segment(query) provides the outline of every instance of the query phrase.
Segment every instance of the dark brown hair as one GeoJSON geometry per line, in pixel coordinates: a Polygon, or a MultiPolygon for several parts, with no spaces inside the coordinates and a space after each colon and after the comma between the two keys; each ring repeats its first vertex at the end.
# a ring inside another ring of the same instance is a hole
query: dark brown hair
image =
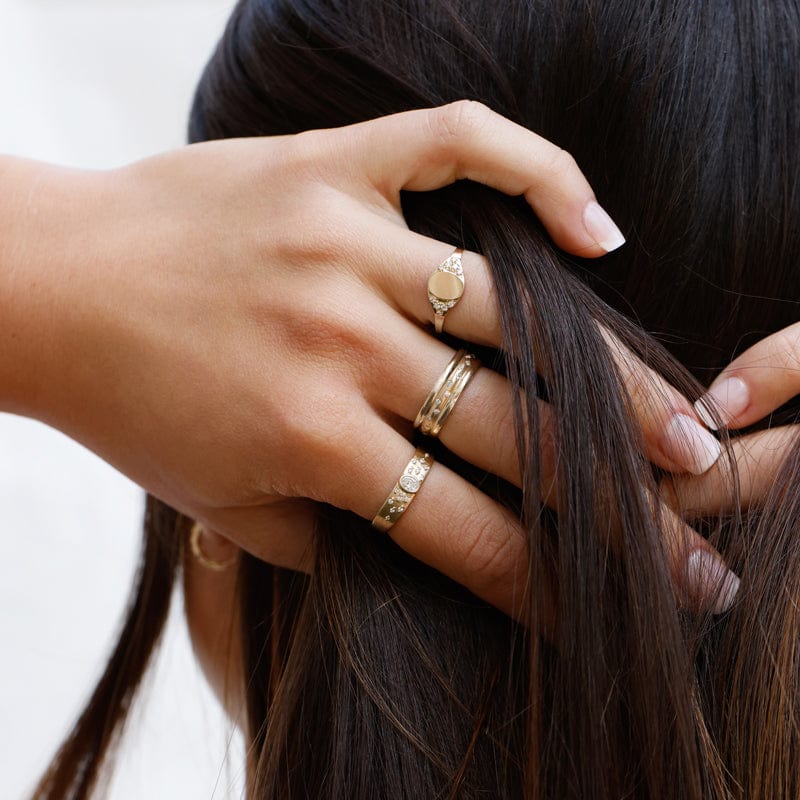
{"type": "MultiPolygon", "coordinates": [[[[800,594],[800,500],[797,451],[791,453],[773,491],[760,508],[698,523],[743,579],[736,605],[724,617],[685,614],[676,603],[663,553],[661,523],[650,502],[660,476],[645,460],[628,398],[596,323],[604,325],[692,399],[738,351],[798,318],[800,248],[798,179],[800,24],[797,3],[593,0],[248,0],[239,4],[198,88],[189,129],[193,140],[289,133],[356,122],[379,115],[466,98],[477,99],[571,151],[630,241],[601,262],[584,263],[555,250],[522,201],[464,181],[439,192],[404,196],[404,214],[412,229],[486,254],[491,265],[502,315],[504,349],[484,356],[526,392],[527,436],[516,416],[526,481],[520,493],[485,475],[480,485],[520,511],[530,543],[531,576],[546,568],[557,586],[558,626],[550,642],[539,637],[540,596],[535,585],[529,596],[530,629],[524,629],[399,550],[364,521],[332,508],[320,508],[317,561],[312,579],[243,558],[240,596],[250,738],[248,798],[779,798],[800,796],[798,598],[800,594]],[[543,507],[538,480],[537,397],[555,408],[559,516],[543,507]]],[[[143,560],[128,623],[96,693],[39,787],[38,798],[85,798],[122,723],[163,622],[186,520],[151,500],[143,560]]],[[[794,422],[796,406],[788,405],[770,423],[794,422]]]]}

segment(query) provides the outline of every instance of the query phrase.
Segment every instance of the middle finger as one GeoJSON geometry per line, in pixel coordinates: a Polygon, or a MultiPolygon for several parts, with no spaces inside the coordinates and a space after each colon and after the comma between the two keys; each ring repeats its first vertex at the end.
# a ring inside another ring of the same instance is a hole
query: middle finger
{"type": "MultiPolygon", "coordinates": [[[[701,474],[711,467],[721,453],[718,442],[701,423],[692,404],[665,380],[646,365],[609,332],[601,328],[600,333],[607,344],[628,391],[643,436],[645,451],[649,459],[658,466],[669,471],[701,474]]],[[[372,255],[370,261],[378,271],[377,282],[386,299],[405,317],[430,332],[432,327],[433,311],[428,299],[427,280],[439,264],[453,252],[452,246],[409,231],[389,222],[379,220],[381,253],[372,255]],[[402,263],[397,257],[402,252],[402,263]]],[[[463,295],[454,307],[446,313],[444,325],[447,332],[466,341],[501,347],[501,329],[499,311],[489,265],[484,256],[466,250],[462,255],[465,289],[463,295]]],[[[510,402],[506,402],[505,419],[510,420],[510,402]]],[[[427,375],[430,386],[439,374],[427,375]]]]}

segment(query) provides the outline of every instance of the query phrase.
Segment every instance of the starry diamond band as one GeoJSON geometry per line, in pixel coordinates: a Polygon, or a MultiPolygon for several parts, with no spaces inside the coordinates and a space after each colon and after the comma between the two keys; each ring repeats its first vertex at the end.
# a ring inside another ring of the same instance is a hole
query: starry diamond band
{"type": "Polygon", "coordinates": [[[399,519],[411,503],[425,480],[433,464],[433,459],[431,455],[420,449],[416,449],[414,455],[406,466],[390,494],[372,521],[372,526],[379,531],[387,533],[399,519]]]}
{"type": "Polygon", "coordinates": [[[463,249],[457,248],[449,257],[439,265],[430,277],[427,284],[428,298],[434,312],[434,326],[437,334],[442,333],[445,315],[457,304],[463,294],[465,286],[462,259],[463,249]]]}
{"type": "Polygon", "coordinates": [[[479,359],[462,349],[457,351],[435,384],[419,411],[414,422],[414,427],[420,429],[422,433],[436,438],[470,380],[480,366],[479,359]]]}

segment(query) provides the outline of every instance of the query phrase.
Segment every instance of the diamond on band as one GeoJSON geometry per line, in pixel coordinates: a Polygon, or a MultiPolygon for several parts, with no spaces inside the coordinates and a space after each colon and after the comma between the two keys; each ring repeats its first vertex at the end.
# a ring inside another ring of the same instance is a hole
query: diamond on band
{"type": "Polygon", "coordinates": [[[388,532],[399,519],[411,503],[425,480],[433,464],[433,459],[431,455],[420,449],[416,449],[414,455],[406,466],[390,494],[372,521],[372,526],[382,532],[388,532]]]}
{"type": "Polygon", "coordinates": [[[458,248],[438,266],[428,280],[428,298],[434,310],[434,323],[436,333],[442,333],[445,314],[457,304],[463,294],[465,286],[462,259],[463,250],[458,248]]]}
{"type": "Polygon", "coordinates": [[[404,475],[399,482],[400,487],[406,492],[416,493],[421,485],[419,479],[410,475],[404,475]]]}
{"type": "Polygon", "coordinates": [[[479,359],[462,349],[457,351],[439,378],[420,409],[414,421],[414,427],[420,429],[422,433],[436,438],[470,380],[480,366],[479,359]]]}

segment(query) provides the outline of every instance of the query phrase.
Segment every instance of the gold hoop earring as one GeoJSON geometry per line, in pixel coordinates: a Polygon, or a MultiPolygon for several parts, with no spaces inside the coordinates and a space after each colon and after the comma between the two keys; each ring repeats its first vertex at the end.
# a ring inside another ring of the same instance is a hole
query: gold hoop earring
{"type": "Polygon", "coordinates": [[[202,549],[200,541],[204,528],[200,522],[195,521],[190,532],[190,546],[192,554],[200,564],[206,568],[217,572],[226,570],[236,562],[237,556],[235,555],[224,561],[218,561],[208,557],[202,549]]]}

